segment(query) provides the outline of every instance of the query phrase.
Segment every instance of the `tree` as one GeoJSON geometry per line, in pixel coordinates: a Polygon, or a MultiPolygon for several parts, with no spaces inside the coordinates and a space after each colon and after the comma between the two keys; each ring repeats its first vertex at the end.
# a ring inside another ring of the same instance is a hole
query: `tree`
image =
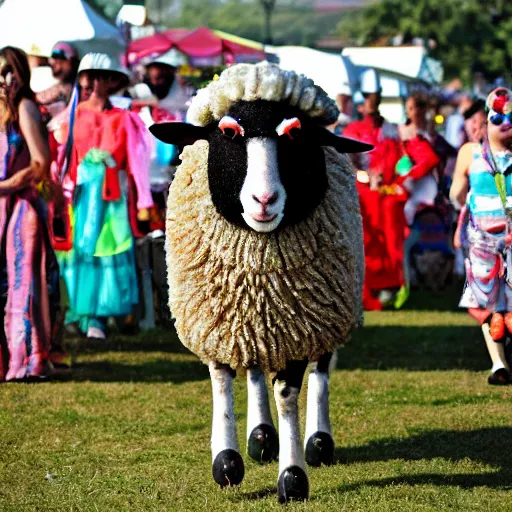
{"type": "Polygon", "coordinates": [[[337,28],[339,35],[346,41],[352,44],[370,45],[383,40],[387,42],[394,36],[401,35],[406,43],[414,37],[434,40],[436,44],[431,56],[442,60],[447,78],[459,76],[468,84],[475,72],[481,72],[490,78],[507,75],[511,70],[512,40],[512,3],[499,0],[494,0],[483,2],[479,0],[417,0],[413,2],[405,2],[401,0],[384,0],[378,4],[371,4],[349,19],[342,19],[337,28]]]}
{"type": "Polygon", "coordinates": [[[86,0],[88,4],[92,7],[99,13],[111,20],[115,20],[116,17],[123,4],[123,0],[86,0]]]}
{"type": "Polygon", "coordinates": [[[273,41],[271,27],[271,19],[274,8],[275,8],[276,0],[260,0],[260,4],[261,4],[264,10],[265,18],[265,31],[264,44],[272,45],[273,41]]]}
{"type": "MultiPolygon", "coordinates": [[[[243,0],[146,0],[149,18],[166,27],[181,27],[193,29],[203,25],[228,32],[257,41],[265,41],[265,16],[260,2],[269,0],[254,0],[250,2],[243,0]]],[[[313,11],[314,0],[275,0],[275,7],[272,12],[272,37],[274,44],[284,44],[313,46],[318,39],[334,32],[341,15],[330,13],[319,14],[313,11]]],[[[85,0],[102,15],[114,20],[124,0],[85,0]]]]}
{"type": "MultiPolygon", "coordinates": [[[[251,3],[241,0],[225,0],[221,2],[217,0],[182,0],[181,16],[171,19],[167,19],[163,22],[169,26],[193,28],[204,25],[258,41],[263,41],[265,37],[265,22],[263,10],[259,0],[255,0],[251,3]]],[[[321,37],[334,31],[339,18],[331,13],[325,14],[314,14],[310,6],[300,0],[292,0],[283,3],[278,0],[272,15],[272,37],[274,44],[314,45],[315,41],[321,37]]]]}

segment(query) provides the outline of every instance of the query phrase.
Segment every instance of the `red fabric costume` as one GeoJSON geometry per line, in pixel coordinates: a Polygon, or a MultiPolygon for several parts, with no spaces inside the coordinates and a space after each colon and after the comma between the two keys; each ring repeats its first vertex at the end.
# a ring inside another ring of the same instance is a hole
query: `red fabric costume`
{"type": "Polygon", "coordinates": [[[344,131],[342,135],[374,145],[374,149],[366,155],[358,155],[359,161],[355,162],[358,169],[370,171],[379,174],[382,178],[380,190],[371,190],[368,183],[357,182],[363,223],[365,260],[365,280],[363,292],[363,305],[365,309],[381,309],[382,305],[372,292],[387,289],[401,288],[405,283],[403,268],[405,221],[403,210],[407,195],[403,189],[398,186],[391,190],[390,185],[396,184],[397,178],[395,171],[396,164],[403,154],[402,146],[399,140],[397,127],[386,122],[379,116],[367,116],[363,120],[352,122],[344,131]]]}

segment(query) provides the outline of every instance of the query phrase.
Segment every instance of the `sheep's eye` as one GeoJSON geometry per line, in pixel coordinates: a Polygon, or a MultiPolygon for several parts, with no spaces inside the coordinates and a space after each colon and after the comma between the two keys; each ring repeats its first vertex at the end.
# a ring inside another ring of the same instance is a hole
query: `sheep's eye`
{"type": "Polygon", "coordinates": [[[300,135],[301,129],[301,124],[299,118],[294,118],[290,119],[285,119],[277,126],[276,131],[279,136],[287,135],[292,140],[296,138],[300,135]]]}
{"type": "Polygon", "coordinates": [[[244,130],[234,118],[226,116],[220,120],[219,124],[219,128],[222,132],[224,136],[230,139],[234,139],[238,135],[244,136],[245,133],[244,130]]]}

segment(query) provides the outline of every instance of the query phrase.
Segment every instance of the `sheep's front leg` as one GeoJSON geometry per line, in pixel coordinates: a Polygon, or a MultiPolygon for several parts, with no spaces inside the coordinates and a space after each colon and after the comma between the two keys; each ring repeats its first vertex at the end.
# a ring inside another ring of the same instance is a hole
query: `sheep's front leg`
{"type": "Polygon", "coordinates": [[[248,405],[247,422],[247,452],[249,456],[259,463],[268,462],[277,459],[279,447],[278,435],[273,423],[270,410],[268,394],[265,376],[258,367],[254,367],[247,370],[248,405]]]}
{"type": "Polygon", "coordinates": [[[298,399],[303,378],[308,361],[289,361],[285,370],[278,372],[274,380],[274,393],[277,407],[279,422],[279,463],[278,496],[280,503],[285,503],[291,500],[306,500],[309,495],[309,483],[305,468],[305,462],[299,427],[298,404],[298,399]]]}
{"type": "Polygon", "coordinates": [[[322,356],[318,362],[312,364],[308,382],[307,409],[305,439],[305,458],[307,463],[312,466],[319,466],[323,464],[329,465],[333,463],[334,457],[334,442],[332,438],[329,411],[329,364],[332,357],[332,353],[327,353],[322,356]]]}
{"type": "Polygon", "coordinates": [[[212,362],[209,366],[212,385],[213,403],[213,415],[211,444],[213,464],[212,469],[213,478],[221,487],[237,485],[242,482],[244,475],[244,464],[239,452],[233,406],[233,393],[232,382],[236,374],[229,366],[212,362]]]}

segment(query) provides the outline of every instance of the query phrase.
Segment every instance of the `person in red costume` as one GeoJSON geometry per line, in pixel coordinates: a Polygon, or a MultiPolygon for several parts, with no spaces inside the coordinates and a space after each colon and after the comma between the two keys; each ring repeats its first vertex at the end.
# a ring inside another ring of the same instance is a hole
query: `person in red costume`
{"type": "Polygon", "coordinates": [[[362,74],[361,91],[364,96],[363,119],[349,124],[343,132],[343,136],[356,139],[374,145],[374,150],[364,155],[357,155],[354,161],[358,174],[357,186],[363,220],[365,259],[365,279],[363,291],[363,307],[368,310],[382,309],[384,302],[404,287],[403,253],[405,224],[403,209],[407,194],[403,188],[396,184],[395,166],[403,154],[396,126],[386,122],[379,112],[381,97],[380,81],[376,72],[371,69],[362,74]]]}
{"type": "Polygon", "coordinates": [[[439,184],[448,156],[456,156],[455,150],[446,142],[444,138],[433,130],[427,119],[428,105],[428,98],[420,93],[414,93],[406,100],[406,108],[407,122],[399,127],[399,132],[406,154],[410,156],[415,164],[408,173],[402,176],[403,183],[410,196],[404,207],[407,225],[412,225],[416,215],[422,208],[434,206],[439,190],[439,184]]]}
{"type": "Polygon", "coordinates": [[[361,74],[361,91],[364,98],[363,119],[349,124],[343,133],[344,136],[360,140],[374,145],[374,150],[364,155],[357,155],[354,162],[358,171],[357,185],[363,220],[365,259],[365,281],[363,291],[363,305],[366,310],[378,310],[390,302],[396,308],[400,308],[408,297],[408,288],[404,272],[404,244],[406,232],[406,223],[404,213],[404,206],[412,189],[411,185],[428,174],[439,163],[439,159],[428,142],[420,137],[412,137],[402,142],[397,125],[389,124],[380,114],[381,90],[379,76],[372,68],[361,74]],[[397,167],[403,158],[407,161],[407,173],[397,174],[397,167]]]}

